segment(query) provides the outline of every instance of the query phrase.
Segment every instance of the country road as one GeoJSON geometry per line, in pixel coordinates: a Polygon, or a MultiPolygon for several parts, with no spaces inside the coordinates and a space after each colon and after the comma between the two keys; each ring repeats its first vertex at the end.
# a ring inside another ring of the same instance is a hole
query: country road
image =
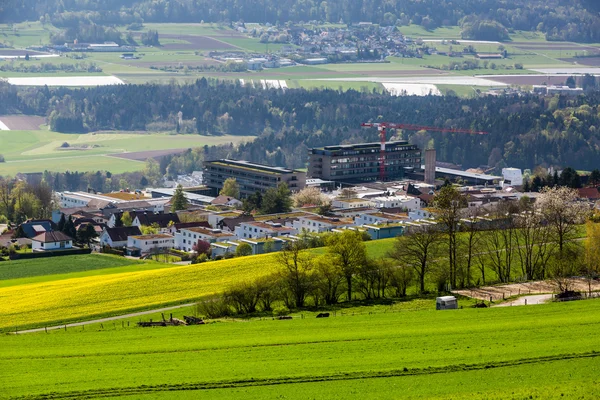
{"type": "Polygon", "coordinates": [[[132,318],[145,315],[169,311],[177,309],[184,307],[189,307],[194,305],[196,303],[188,303],[175,306],[168,307],[138,312],[116,316],[103,318],[92,320],[66,324],[49,327],[38,328],[25,330],[14,332],[15,333],[20,334],[40,332],[43,332],[47,330],[54,330],[67,328],[107,322],[128,318],[132,318]]]}
{"type": "Polygon", "coordinates": [[[523,296],[511,301],[492,306],[495,307],[518,306],[527,305],[531,305],[542,304],[548,302],[553,298],[553,294],[541,294],[539,295],[523,296]]]}

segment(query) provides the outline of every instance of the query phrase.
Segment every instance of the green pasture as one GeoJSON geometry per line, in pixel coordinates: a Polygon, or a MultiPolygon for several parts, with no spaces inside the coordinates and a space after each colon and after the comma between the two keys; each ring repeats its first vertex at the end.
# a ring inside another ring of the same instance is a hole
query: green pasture
{"type": "Polygon", "coordinates": [[[399,31],[406,36],[409,36],[416,40],[420,38],[425,39],[461,39],[461,28],[457,26],[440,27],[434,30],[425,30],[422,26],[418,25],[409,25],[407,26],[402,26],[398,27],[399,31]]]}
{"type": "Polygon", "coordinates": [[[596,399],[600,389],[594,378],[598,372],[598,362],[595,358],[581,360],[564,360],[541,363],[532,368],[517,366],[471,371],[443,372],[433,375],[370,379],[354,379],[291,384],[285,385],[285,394],[280,393],[282,388],[278,385],[229,389],[216,389],[205,392],[193,390],[173,392],[161,392],[120,397],[108,397],[112,399],[140,399],[144,400],[157,399],[230,399],[234,398],[255,399],[275,398],[298,399],[314,398],[325,399],[337,399],[352,398],[358,395],[364,399],[467,399],[484,398],[488,400],[521,399],[564,399],[565,397],[581,399],[596,399]],[[568,375],[563,371],[569,371],[568,375]]]}
{"type": "Polygon", "coordinates": [[[230,398],[345,398],[359,396],[369,398],[433,398],[456,399],[491,398],[596,398],[600,393],[597,377],[600,367],[596,336],[600,323],[600,300],[534,306],[490,309],[467,309],[452,311],[413,311],[337,316],[326,319],[301,318],[285,321],[218,322],[188,327],[120,329],[97,331],[74,328],[52,334],[7,335],[0,337],[0,358],[2,397],[50,395],[54,398],[67,398],[129,396],[133,398],[230,398]]]}
{"type": "Polygon", "coordinates": [[[135,171],[143,169],[144,165],[143,161],[137,161],[99,155],[93,155],[89,156],[83,155],[77,156],[39,159],[35,159],[20,161],[10,161],[0,164],[0,175],[7,176],[13,176],[18,173],[41,172],[46,170],[54,172],[79,171],[79,172],[92,171],[109,171],[113,173],[119,173],[135,171]]]}
{"type": "MultiPolygon", "coordinates": [[[[12,301],[18,301],[20,313],[29,316],[27,320],[11,325],[9,321],[3,321],[5,328],[17,326],[21,329],[85,320],[107,316],[122,315],[131,311],[152,309],[157,307],[194,301],[226,290],[243,275],[250,279],[255,279],[272,273],[279,268],[272,254],[201,263],[184,267],[150,262],[120,266],[108,265],[100,258],[88,258],[86,266],[74,266],[78,261],[72,261],[68,256],[47,264],[43,274],[36,261],[21,261],[23,271],[35,271],[24,275],[7,275],[6,280],[0,282],[0,297],[6,301],[7,312],[11,312],[12,301]],[[59,296],[79,304],[87,296],[94,297],[94,304],[104,306],[78,309],[56,303],[50,308],[39,307],[38,302],[47,303],[52,296],[59,296]],[[153,282],[147,287],[141,283],[147,281],[153,282]],[[78,287],[90,289],[85,294],[78,287]],[[93,265],[99,261],[99,266],[93,265]]],[[[397,239],[384,239],[366,242],[367,254],[373,258],[387,257],[397,239]]],[[[445,268],[445,254],[442,247],[431,261],[431,272],[426,279],[426,289],[436,292],[436,270],[445,268]]],[[[485,266],[486,285],[497,282],[497,278],[488,259],[485,266]]],[[[522,274],[517,255],[515,255],[511,275],[512,279],[519,279],[522,274]]],[[[472,267],[472,282],[482,282],[481,272],[476,261],[472,267]]],[[[418,283],[414,282],[407,291],[410,296],[416,296],[418,283]]],[[[326,255],[326,247],[308,250],[315,255],[326,255]]],[[[584,236],[583,227],[578,236],[584,236]]],[[[459,240],[465,239],[461,233],[459,240]]],[[[488,251],[484,248],[478,251],[488,251]]]]}
{"type": "Polygon", "coordinates": [[[43,130],[38,131],[0,131],[0,149],[6,160],[5,163],[0,164],[0,175],[13,175],[19,172],[67,171],[109,170],[114,173],[139,170],[143,167],[142,162],[123,158],[108,156],[117,153],[173,149],[182,149],[214,145],[231,142],[236,143],[252,140],[254,137],[223,135],[225,136],[178,135],[163,133],[108,132],[100,132],[84,134],[64,134],[43,130]],[[71,147],[66,149],[59,147],[65,142],[69,143],[71,147]]]}

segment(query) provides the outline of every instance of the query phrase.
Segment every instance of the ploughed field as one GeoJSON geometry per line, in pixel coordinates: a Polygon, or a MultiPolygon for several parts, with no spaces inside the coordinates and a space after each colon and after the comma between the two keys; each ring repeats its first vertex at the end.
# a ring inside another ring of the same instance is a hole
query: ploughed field
{"type": "Polygon", "coordinates": [[[189,399],[206,398],[284,398],[288,399],[379,398],[499,399],[516,398],[599,398],[600,357],[597,335],[600,324],[600,301],[590,300],[526,307],[440,311],[419,311],[310,319],[219,322],[198,326],[159,328],[139,328],[109,331],[74,330],[24,335],[5,335],[0,337],[1,397],[53,398],[189,399]]]}

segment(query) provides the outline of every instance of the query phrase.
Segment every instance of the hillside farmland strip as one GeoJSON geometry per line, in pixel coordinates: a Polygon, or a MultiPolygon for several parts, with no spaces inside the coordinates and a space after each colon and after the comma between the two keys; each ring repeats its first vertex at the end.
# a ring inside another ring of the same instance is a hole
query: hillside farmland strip
{"type": "Polygon", "coordinates": [[[166,50],[218,50],[235,49],[237,47],[222,41],[206,36],[183,35],[171,34],[162,34],[160,38],[182,40],[189,43],[171,43],[165,44],[162,48],[166,50]]]}
{"type": "Polygon", "coordinates": [[[0,129],[2,129],[2,125],[8,128],[7,130],[40,130],[41,125],[45,124],[45,118],[38,116],[14,115],[10,115],[8,116],[0,116],[0,129]]]}
{"type": "Polygon", "coordinates": [[[178,391],[193,391],[230,388],[255,387],[290,384],[355,380],[360,379],[368,379],[426,375],[433,375],[445,373],[483,370],[537,364],[563,360],[583,359],[587,358],[592,359],[600,357],[600,353],[591,352],[579,354],[568,354],[536,358],[529,358],[500,362],[488,362],[468,365],[462,364],[437,367],[361,372],[337,374],[294,377],[282,377],[271,379],[236,380],[220,382],[202,382],[181,384],[151,385],[144,385],[143,387],[113,388],[76,392],[58,393],[36,396],[40,399],[64,399],[97,398],[116,395],[121,396],[155,392],[178,391]]]}
{"type": "Polygon", "coordinates": [[[150,158],[161,158],[168,155],[175,154],[179,154],[184,152],[188,149],[167,149],[163,150],[158,150],[138,152],[130,152],[111,154],[109,156],[127,159],[132,160],[144,161],[150,158]]]}

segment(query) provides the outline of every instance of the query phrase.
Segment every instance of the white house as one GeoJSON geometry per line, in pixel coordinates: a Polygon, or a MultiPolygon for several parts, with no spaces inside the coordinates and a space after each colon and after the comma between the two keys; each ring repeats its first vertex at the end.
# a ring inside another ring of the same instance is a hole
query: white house
{"type": "Polygon", "coordinates": [[[244,222],[235,228],[235,235],[240,239],[261,238],[269,236],[270,237],[275,237],[285,235],[295,234],[296,230],[292,227],[288,227],[284,226],[280,223],[252,221],[247,221],[249,222],[244,222]]]}
{"type": "Polygon", "coordinates": [[[345,227],[353,226],[355,222],[350,219],[330,218],[317,215],[308,215],[297,218],[299,219],[294,222],[294,228],[299,232],[306,231],[316,233],[324,232],[345,227]]]}
{"type": "Polygon", "coordinates": [[[394,196],[381,196],[370,199],[374,204],[378,208],[399,208],[404,209],[408,211],[412,211],[420,209],[421,205],[421,200],[416,197],[401,195],[394,196]]]}
{"type": "Polygon", "coordinates": [[[332,200],[332,208],[341,208],[345,209],[358,208],[373,207],[374,203],[367,199],[354,198],[352,199],[339,199],[337,198],[332,200]]]}
{"type": "Polygon", "coordinates": [[[174,247],[177,249],[189,252],[193,251],[194,245],[200,240],[202,240],[211,243],[223,242],[235,239],[235,234],[224,232],[219,229],[206,228],[202,227],[193,227],[191,228],[183,228],[178,232],[175,233],[175,241],[174,247]]]}
{"type": "Polygon", "coordinates": [[[100,235],[99,239],[101,246],[109,246],[113,248],[119,248],[127,246],[127,241],[129,236],[138,236],[142,234],[138,226],[131,226],[129,227],[118,227],[114,228],[106,227],[100,235]]]}
{"type": "Polygon", "coordinates": [[[164,250],[170,249],[174,247],[174,238],[172,235],[162,234],[152,234],[148,235],[129,236],[127,240],[127,255],[138,256],[150,253],[155,249],[164,250]]]}
{"type": "Polygon", "coordinates": [[[44,232],[32,238],[32,251],[37,252],[41,251],[58,250],[71,249],[73,246],[73,239],[61,232],[57,231],[51,232],[44,232]]]}
{"type": "Polygon", "coordinates": [[[235,198],[228,196],[220,195],[211,201],[211,205],[219,206],[236,207],[241,207],[243,203],[239,200],[235,198]]]}
{"type": "Polygon", "coordinates": [[[421,210],[409,211],[408,215],[410,220],[414,220],[427,219],[434,217],[432,213],[424,209],[419,209],[421,210]]]}

